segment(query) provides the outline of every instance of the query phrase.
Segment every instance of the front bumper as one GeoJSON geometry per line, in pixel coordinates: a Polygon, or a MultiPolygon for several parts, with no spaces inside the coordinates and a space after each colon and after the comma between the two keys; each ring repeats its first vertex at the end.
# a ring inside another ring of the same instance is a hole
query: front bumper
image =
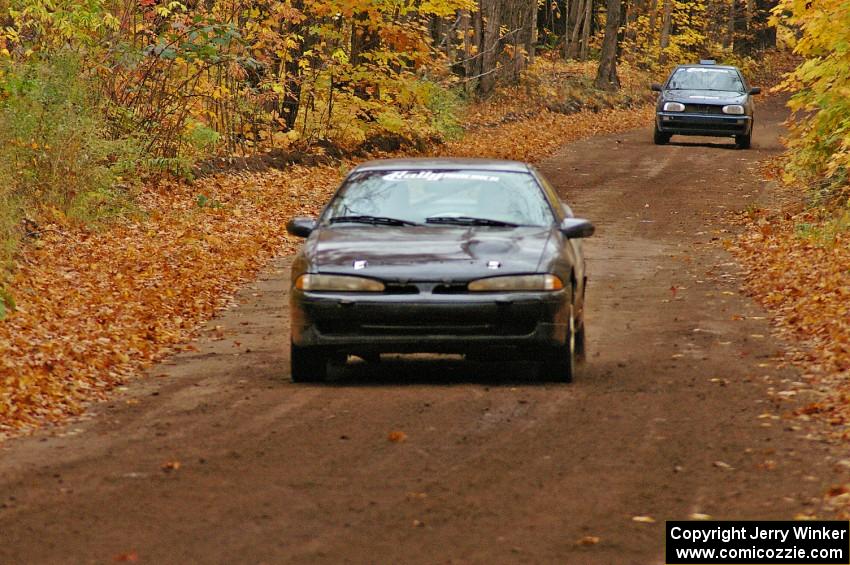
{"type": "Polygon", "coordinates": [[[312,293],[293,290],[291,297],[291,331],[293,343],[300,346],[316,346],[347,353],[426,353],[466,353],[513,347],[524,349],[542,349],[565,344],[569,326],[569,296],[568,292],[524,293],[451,294],[381,295],[312,293]]]}
{"type": "Polygon", "coordinates": [[[656,123],[658,130],[664,133],[679,135],[720,136],[749,135],[752,128],[752,116],[744,116],[687,113],[681,112],[657,112],[656,123]]]}

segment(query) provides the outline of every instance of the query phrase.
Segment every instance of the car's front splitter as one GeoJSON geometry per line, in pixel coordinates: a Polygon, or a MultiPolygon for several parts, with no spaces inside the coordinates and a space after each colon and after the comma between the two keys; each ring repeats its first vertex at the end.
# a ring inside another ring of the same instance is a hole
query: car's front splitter
{"type": "Polygon", "coordinates": [[[720,136],[745,135],[751,133],[752,121],[751,116],[727,116],[684,113],[658,112],[656,120],[657,129],[663,133],[679,135],[720,136]]]}
{"type": "Polygon", "coordinates": [[[461,352],[478,351],[502,347],[542,348],[565,344],[569,326],[569,296],[566,292],[445,295],[385,296],[339,295],[328,296],[294,291],[292,298],[292,338],[295,345],[324,347],[344,351],[397,352],[461,352]]]}

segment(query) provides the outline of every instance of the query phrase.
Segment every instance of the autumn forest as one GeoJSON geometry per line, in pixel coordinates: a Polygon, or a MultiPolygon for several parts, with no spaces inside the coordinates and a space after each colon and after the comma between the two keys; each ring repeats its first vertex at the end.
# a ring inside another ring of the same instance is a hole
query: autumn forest
{"type": "MultiPolygon", "coordinates": [[[[598,238],[588,241],[592,314],[600,303],[588,357],[593,377],[573,384],[580,399],[629,390],[622,417],[655,417],[633,427],[645,434],[625,443],[658,454],[646,438],[665,437],[666,410],[686,405],[708,421],[723,410],[714,393],[747,400],[758,433],[805,430],[841,452],[850,436],[850,4],[837,0],[0,0],[0,439],[0,447],[40,437],[60,438],[79,421],[128,422],[134,413],[158,434],[187,413],[249,400],[225,388],[217,404],[192,398],[162,418],[141,412],[186,383],[171,373],[187,358],[189,380],[229,355],[231,366],[215,387],[267,387],[250,394],[292,394],[316,411],[306,437],[369,405],[358,386],[280,389],[285,354],[252,336],[254,317],[284,310],[289,281],[279,278],[301,242],[285,230],[291,216],[318,215],[350,168],[366,160],[397,157],[480,157],[530,162],[546,173],[560,197],[596,222],[598,238]],[[673,138],[672,143],[652,145],[657,95],[649,85],[663,82],[677,66],[702,61],[737,67],[756,88],[753,148],[729,140],[673,138]],[[695,376],[702,390],[651,401],[629,413],[627,402],[695,376]],[[326,415],[310,394],[344,403],[326,415]],[[739,383],[757,383],[768,391],[726,393],[739,383]],[[273,303],[259,298],[267,281],[276,284],[273,303]],[[723,355],[716,374],[698,363],[723,355]]],[[[480,454],[469,445],[543,406],[539,422],[558,412],[546,399],[552,389],[478,372],[399,363],[362,387],[399,408],[381,424],[379,450],[408,448],[417,441],[409,416],[440,407],[441,394],[498,395],[503,404],[456,439],[451,432],[466,425],[459,408],[443,422],[419,422],[423,430],[439,430],[456,443],[435,443],[430,454],[462,445],[475,457],[496,462],[503,452],[480,454]],[[397,374],[414,374],[412,387],[397,374]]],[[[820,488],[814,495],[835,516],[850,516],[850,483],[814,471],[784,483],[820,488]]],[[[728,453],[766,454],[745,472],[783,469],[779,454],[744,446],[749,437],[706,463],[707,473],[736,473],[728,453]]],[[[598,562],[617,562],[624,555],[590,530],[569,540],[569,551],[611,550],[598,562]]],[[[171,479],[192,468],[158,451],[152,474],[171,479]]],[[[407,505],[428,506],[427,485],[392,484],[407,505]]],[[[335,428],[310,445],[352,445],[368,435],[335,428]]],[[[663,524],[664,516],[618,508],[633,529],[663,524]]],[[[428,533],[433,514],[405,515],[404,530],[428,533]]],[[[333,500],[367,514],[379,506],[345,493],[333,500]]],[[[677,480],[691,480],[688,461],[663,462],[677,480]]],[[[136,561],[135,548],[110,547],[106,560],[136,561]]],[[[0,532],[6,512],[4,470],[0,457],[0,532]]],[[[543,450],[522,460],[529,468],[558,455],[543,450]]],[[[597,412],[613,430],[620,429],[601,399],[597,412]]],[[[288,330],[275,320],[256,323],[271,335],[288,330]]],[[[849,458],[818,457],[833,473],[849,458]]],[[[300,477],[285,486],[296,490],[322,477],[300,477]]],[[[716,488],[725,482],[707,474],[692,480],[716,488]]],[[[356,454],[331,449],[344,468],[356,454]]],[[[454,453],[443,470],[466,465],[454,453]]],[[[470,549],[460,561],[487,561],[470,549]]],[[[729,518],[760,516],[755,506],[729,518]]],[[[730,415],[724,429],[746,428],[730,415]]],[[[537,444],[527,438],[505,452],[537,444]]],[[[211,459],[193,451],[183,461],[211,459]]],[[[817,515],[812,505],[791,514],[817,515]]],[[[237,438],[256,437],[257,424],[237,438]]],[[[280,423],[272,408],[262,417],[280,423]]]]}

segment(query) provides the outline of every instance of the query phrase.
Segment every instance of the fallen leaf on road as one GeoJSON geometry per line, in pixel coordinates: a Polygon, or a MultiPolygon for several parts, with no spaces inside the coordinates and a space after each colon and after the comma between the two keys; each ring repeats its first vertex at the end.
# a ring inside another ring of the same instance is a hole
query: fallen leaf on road
{"type": "Polygon", "coordinates": [[[388,440],[391,442],[399,443],[407,440],[407,434],[402,431],[393,431],[388,434],[388,440]]]}
{"type": "Polygon", "coordinates": [[[645,516],[639,515],[640,516],[636,516],[632,517],[632,521],[642,523],[655,523],[655,519],[649,516],[645,516]]]}
{"type": "Polygon", "coordinates": [[[715,461],[713,464],[715,467],[726,470],[734,470],[734,467],[722,461],[715,461]]]}
{"type": "Polygon", "coordinates": [[[588,536],[583,537],[576,542],[577,545],[586,546],[594,545],[598,544],[601,540],[601,538],[594,536],[588,536]]]}
{"type": "Polygon", "coordinates": [[[835,486],[830,488],[827,492],[827,496],[832,497],[838,496],[845,493],[850,492],[847,487],[843,485],[838,485],[840,486],[835,486]]]}
{"type": "Polygon", "coordinates": [[[181,467],[181,463],[178,461],[169,461],[161,464],[161,469],[166,472],[176,471],[181,467]]]}
{"type": "Polygon", "coordinates": [[[712,518],[710,515],[702,513],[692,513],[689,515],[689,519],[694,520],[711,520],[712,518]]]}
{"type": "Polygon", "coordinates": [[[139,558],[137,552],[133,551],[132,552],[124,553],[116,555],[113,559],[113,561],[118,562],[137,562],[139,558]]]}

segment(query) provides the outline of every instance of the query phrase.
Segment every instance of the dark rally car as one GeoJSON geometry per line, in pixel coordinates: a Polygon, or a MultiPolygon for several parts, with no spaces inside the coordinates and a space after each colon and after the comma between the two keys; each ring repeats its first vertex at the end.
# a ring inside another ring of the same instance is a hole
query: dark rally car
{"type": "Polygon", "coordinates": [[[411,159],[375,161],[360,165],[351,172],[318,219],[301,217],[289,221],[289,232],[307,239],[293,261],[291,299],[291,374],[294,382],[324,380],[328,361],[353,355],[376,361],[381,353],[455,353],[479,355],[507,349],[518,357],[539,360],[545,377],[569,382],[573,377],[584,352],[584,320],[585,268],[579,239],[593,234],[593,224],[575,217],[537,170],[523,163],[491,160],[411,159]]]}
{"type": "Polygon", "coordinates": [[[654,140],[655,144],[662,145],[668,143],[672,135],[684,135],[734,137],[738,148],[750,148],[754,116],[754,105],[752,96],[761,92],[760,88],[750,86],[737,67],[716,65],[714,61],[706,60],[697,65],[680,65],[673,70],[664,85],[652,84],[651,89],[660,93],[657,100],[654,140]]]}

